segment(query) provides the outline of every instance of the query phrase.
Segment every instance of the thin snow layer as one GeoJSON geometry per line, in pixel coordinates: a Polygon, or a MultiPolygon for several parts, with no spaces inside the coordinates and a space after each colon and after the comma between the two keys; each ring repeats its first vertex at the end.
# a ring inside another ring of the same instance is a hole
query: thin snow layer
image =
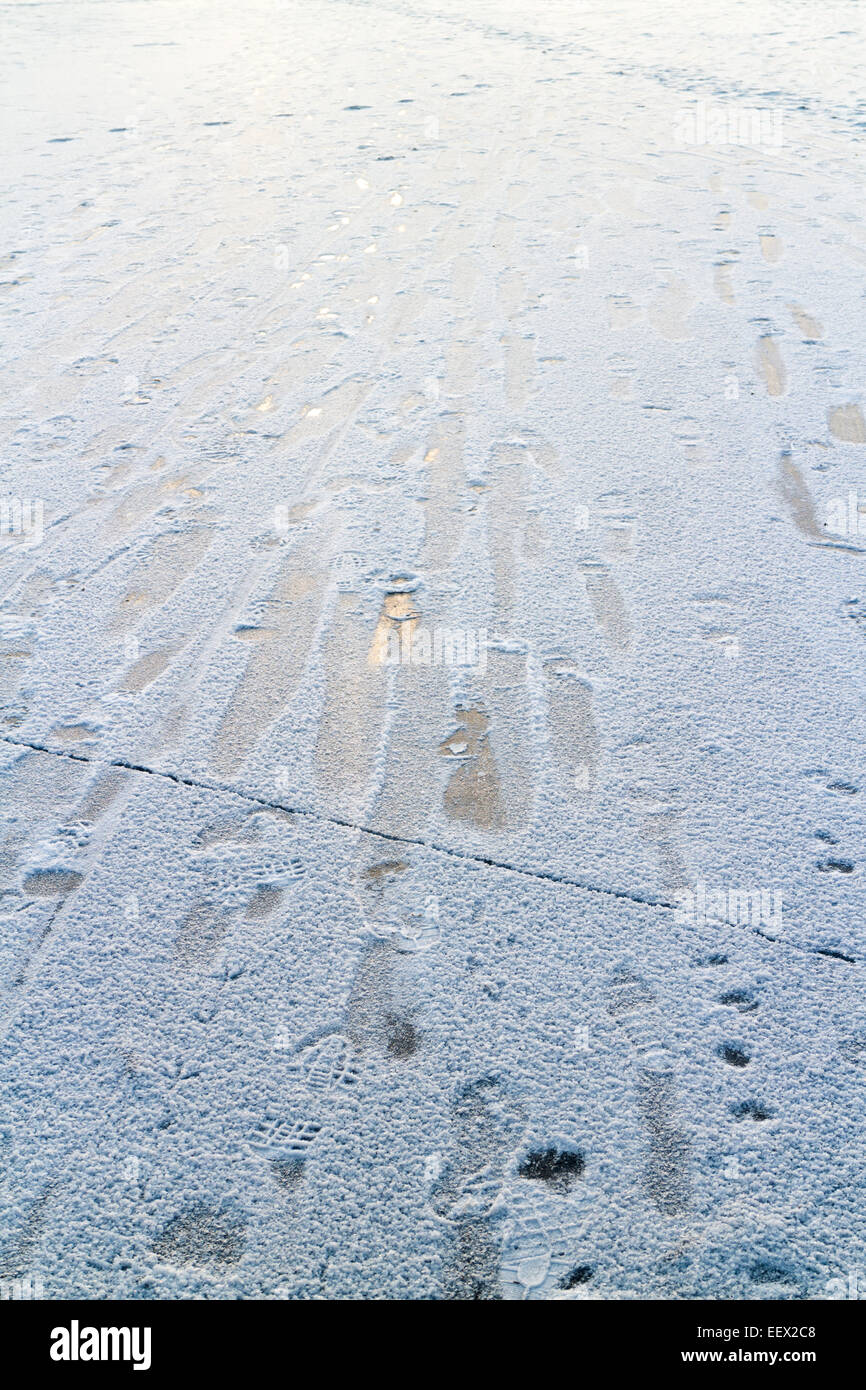
{"type": "Polygon", "coordinates": [[[5,6],[4,402],[0,533],[0,1086],[0,1279],[5,1296],[29,1278],[53,1298],[826,1298],[864,1285],[863,697],[866,650],[866,425],[863,412],[862,21],[850,5],[467,3],[120,3],[5,6]]]}

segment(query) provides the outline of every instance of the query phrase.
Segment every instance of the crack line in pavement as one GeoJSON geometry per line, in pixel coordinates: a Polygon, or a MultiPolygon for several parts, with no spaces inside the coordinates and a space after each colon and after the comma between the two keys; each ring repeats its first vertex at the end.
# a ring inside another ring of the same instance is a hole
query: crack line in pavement
{"type": "Polygon", "coordinates": [[[472,854],[422,839],[366,827],[355,822],[312,810],[299,808],[217,783],[183,776],[164,769],[156,769],[121,758],[109,759],[95,758],[69,750],[57,749],[3,735],[0,740],[8,745],[67,759],[99,767],[114,767],[166,779],[178,784],[234,796],[270,809],[355,831],[366,835],[396,843],[423,847],[448,856],[514,873],[631,901],[639,904],[676,910],[678,905],[664,899],[590,884],[548,871],[534,870],[484,856],[472,854]]]}
{"type": "MultiPolygon", "coordinates": [[[[461,861],[478,864],[542,881],[546,881],[641,905],[677,911],[681,905],[662,898],[629,892],[621,889],[607,888],[543,870],[534,870],[484,856],[469,853],[421,839],[366,827],[351,821],[312,810],[296,808],[258,796],[253,793],[131,762],[123,758],[103,759],[0,735],[0,742],[11,746],[100,767],[115,767],[168,780],[176,784],[236,797],[268,809],[310,819],[318,823],[332,825],[398,844],[418,846],[461,861]]],[[[757,928],[751,928],[750,932],[765,941],[811,955],[820,955],[854,964],[858,963],[858,958],[773,937],[757,928]]],[[[721,926],[740,926],[720,919],[708,919],[706,923],[715,922],[721,926]]]]}

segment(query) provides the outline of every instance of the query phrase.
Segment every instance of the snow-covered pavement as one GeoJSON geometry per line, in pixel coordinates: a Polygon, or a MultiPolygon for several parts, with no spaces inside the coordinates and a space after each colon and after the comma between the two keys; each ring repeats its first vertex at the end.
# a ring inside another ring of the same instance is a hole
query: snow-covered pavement
{"type": "Polygon", "coordinates": [[[866,1283],[863,1134],[866,553],[862,19],[852,3],[523,3],[61,0],[0,6],[5,192],[0,268],[3,390],[0,508],[0,1282],[37,1281],[49,1298],[532,1299],[830,1298],[866,1283]]]}

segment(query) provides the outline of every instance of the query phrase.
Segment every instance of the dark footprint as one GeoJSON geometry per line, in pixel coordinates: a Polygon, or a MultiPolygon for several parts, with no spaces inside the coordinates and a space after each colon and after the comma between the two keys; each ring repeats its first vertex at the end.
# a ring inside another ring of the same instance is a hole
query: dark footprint
{"type": "Polygon", "coordinates": [[[627,969],[623,969],[617,972],[611,987],[607,1011],[614,1018],[654,1002],[655,997],[651,990],[642,979],[627,969]]]}
{"type": "Polygon", "coordinates": [[[209,965],[214,959],[224,938],[228,924],[217,909],[206,903],[201,903],[191,909],[181,926],[173,943],[173,958],[179,965],[188,969],[200,969],[209,965]]]}
{"type": "Polygon", "coordinates": [[[672,1070],[640,1063],[640,1058],[650,1052],[660,1055],[665,1050],[653,1027],[650,1032],[642,1011],[654,1003],[655,997],[650,987],[626,965],[616,970],[609,986],[607,1009],[622,1029],[631,1044],[637,1094],[637,1105],[647,1131],[648,1145],[644,1176],[645,1189],[660,1211],[667,1215],[679,1214],[688,1207],[690,1196],[689,1160],[690,1138],[677,1122],[677,1101],[675,1080],[672,1070]]]}
{"type": "Polygon", "coordinates": [[[730,1107],[733,1115],[738,1119],[751,1119],[756,1122],[763,1121],[773,1118],[773,1112],[761,1104],[753,1100],[737,1102],[730,1107]]]}
{"type": "Polygon", "coordinates": [[[645,1173],[645,1182],[648,1193],[663,1214],[676,1215],[686,1210],[689,1204],[690,1188],[688,1164],[690,1151],[690,1138],[675,1124],[676,1098],[673,1074],[647,1071],[638,1073],[638,1105],[647,1128],[649,1139],[649,1152],[645,1173]]]}
{"type": "Polygon", "coordinates": [[[259,885],[246,907],[245,916],[247,920],[258,920],[266,918],[280,906],[285,890],[267,885],[259,885]]]}
{"type": "Polygon", "coordinates": [[[763,1285],[770,1284],[795,1285],[797,1281],[791,1271],[783,1266],[777,1265],[765,1260],[758,1260],[753,1263],[749,1270],[749,1277],[752,1282],[763,1285]]]}
{"type": "Polygon", "coordinates": [[[399,957],[393,944],[388,941],[376,941],[365,950],[355,975],[347,1007],[346,1034],[357,1052],[373,1051],[398,1059],[404,1059],[414,1054],[420,1044],[420,1035],[413,1022],[414,1010],[403,1003],[397,973],[399,957]]]}
{"type": "Polygon", "coordinates": [[[467,1208],[484,1211],[492,1205],[502,1186],[506,1161],[515,1130],[523,1120],[523,1110],[507,1093],[498,1077],[486,1076],[461,1088],[452,1104],[451,1113],[454,1130],[454,1157],[434,1184],[429,1198],[437,1215],[450,1219],[467,1208]]]}
{"type": "Polygon", "coordinates": [[[279,1186],[284,1190],[291,1191],[300,1183],[304,1175],[304,1156],[297,1155],[285,1159],[273,1160],[271,1164],[271,1170],[279,1186]]]}
{"type": "Polygon", "coordinates": [[[174,1265],[188,1265],[221,1268],[237,1263],[244,1249],[245,1222],[240,1216],[198,1204],[168,1222],[152,1247],[154,1254],[161,1260],[174,1265]]]}
{"type": "Polygon", "coordinates": [[[443,1271],[442,1298],[455,1301],[489,1301],[502,1299],[499,1277],[500,1241],[486,1219],[470,1219],[462,1222],[452,1234],[443,1271]]]}
{"type": "Polygon", "coordinates": [[[520,1176],[527,1179],[541,1181],[557,1192],[568,1193],[584,1172],[585,1164],[583,1155],[578,1151],[559,1150],[553,1146],[543,1150],[533,1151],[526,1156],[521,1163],[518,1170],[520,1176]]]}
{"type": "Polygon", "coordinates": [[[568,1290],[588,1282],[593,1276],[594,1271],[592,1266],[586,1265],[579,1265],[572,1269],[560,1282],[558,1286],[560,1290],[568,1290]]]}
{"type": "Polygon", "coordinates": [[[828,858],[817,863],[817,868],[823,872],[830,872],[835,871],[845,874],[849,874],[853,872],[855,866],[853,862],[848,860],[833,858],[828,858]]]}
{"type": "Polygon", "coordinates": [[[420,1035],[408,1014],[387,1013],[384,1020],[387,1043],[387,1051],[390,1056],[400,1059],[404,1059],[414,1055],[419,1045],[420,1035]]]}
{"type": "Polygon", "coordinates": [[[50,1186],[29,1205],[21,1228],[15,1240],[5,1247],[0,1257],[0,1279],[11,1281],[22,1280],[32,1268],[37,1255],[47,1217],[47,1208],[54,1193],[54,1187],[50,1186]]]}
{"type": "Polygon", "coordinates": [[[460,1088],[451,1106],[454,1156],[431,1189],[430,1201],[435,1213],[449,1222],[442,1280],[442,1298],[458,1300],[501,1300],[502,1294],[500,1279],[501,1239],[492,1212],[503,1185],[507,1160],[518,1127],[525,1121],[522,1107],[507,1091],[498,1076],[487,1075],[460,1088]]]}
{"type": "Polygon", "coordinates": [[[24,880],[23,889],[28,896],[50,897],[65,896],[76,889],[84,879],[82,874],[71,870],[44,869],[31,872],[24,880]]]}
{"type": "Polygon", "coordinates": [[[730,1044],[721,1044],[718,1049],[719,1056],[726,1062],[735,1067],[745,1067],[751,1060],[750,1055],[745,1052],[737,1046],[730,1044]]]}
{"type": "Polygon", "coordinates": [[[736,1007],[739,1012],[754,1012],[758,1007],[758,1003],[753,994],[748,989],[734,989],[720,996],[718,1002],[727,1006],[736,1007]]]}

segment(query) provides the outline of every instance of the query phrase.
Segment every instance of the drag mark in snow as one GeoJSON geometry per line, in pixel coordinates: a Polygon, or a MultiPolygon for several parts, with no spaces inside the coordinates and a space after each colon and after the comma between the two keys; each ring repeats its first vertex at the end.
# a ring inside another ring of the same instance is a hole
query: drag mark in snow
{"type": "Polygon", "coordinates": [[[225,773],[234,772],[242,765],[263,734],[287,707],[303,677],[329,584],[328,562],[330,553],[332,524],[326,513],[324,523],[318,521],[300,533],[299,541],[284,563],[279,577],[267,602],[267,625],[274,633],[273,637],[251,645],[245,670],[238,683],[216,733],[211,758],[212,766],[225,773]]]}
{"type": "Polygon", "coordinates": [[[488,542],[495,587],[496,619],[507,631],[512,621],[515,604],[515,574],[518,550],[526,525],[526,498],[528,491],[527,474],[528,450],[516,445],[495,445],[492,451],[490,466],[490,482],[487,498],[488,542]]]}
{"type": "Polygon", "coordinates": [[[389,632],[403,627],[394,614],[394,602],[409,595],[386,595],[372,646],[361,600],[355,592],[339,592],[323,645],[324,701],[317,729],[315,756],[318,782],[329,803],[361,820],[374,775],[376,759],[379,753],[385,714],[385,700],[388,684],[388,668],[383,664],[389,632]]]}
{"type": "Polygon", "coordinates": [[[420,563],[426,569],[443,569],[452,562],[458,552],[461,539],[462,525],[459,503],[460,494],[465,482],[463,462],[463,451],[465,436],[465,422],[462,414],[444,414],[439,419],[430,437],[424,460],[429,469],[429,480],[426,491],[425,510],[425,539],[420,563]]]}

